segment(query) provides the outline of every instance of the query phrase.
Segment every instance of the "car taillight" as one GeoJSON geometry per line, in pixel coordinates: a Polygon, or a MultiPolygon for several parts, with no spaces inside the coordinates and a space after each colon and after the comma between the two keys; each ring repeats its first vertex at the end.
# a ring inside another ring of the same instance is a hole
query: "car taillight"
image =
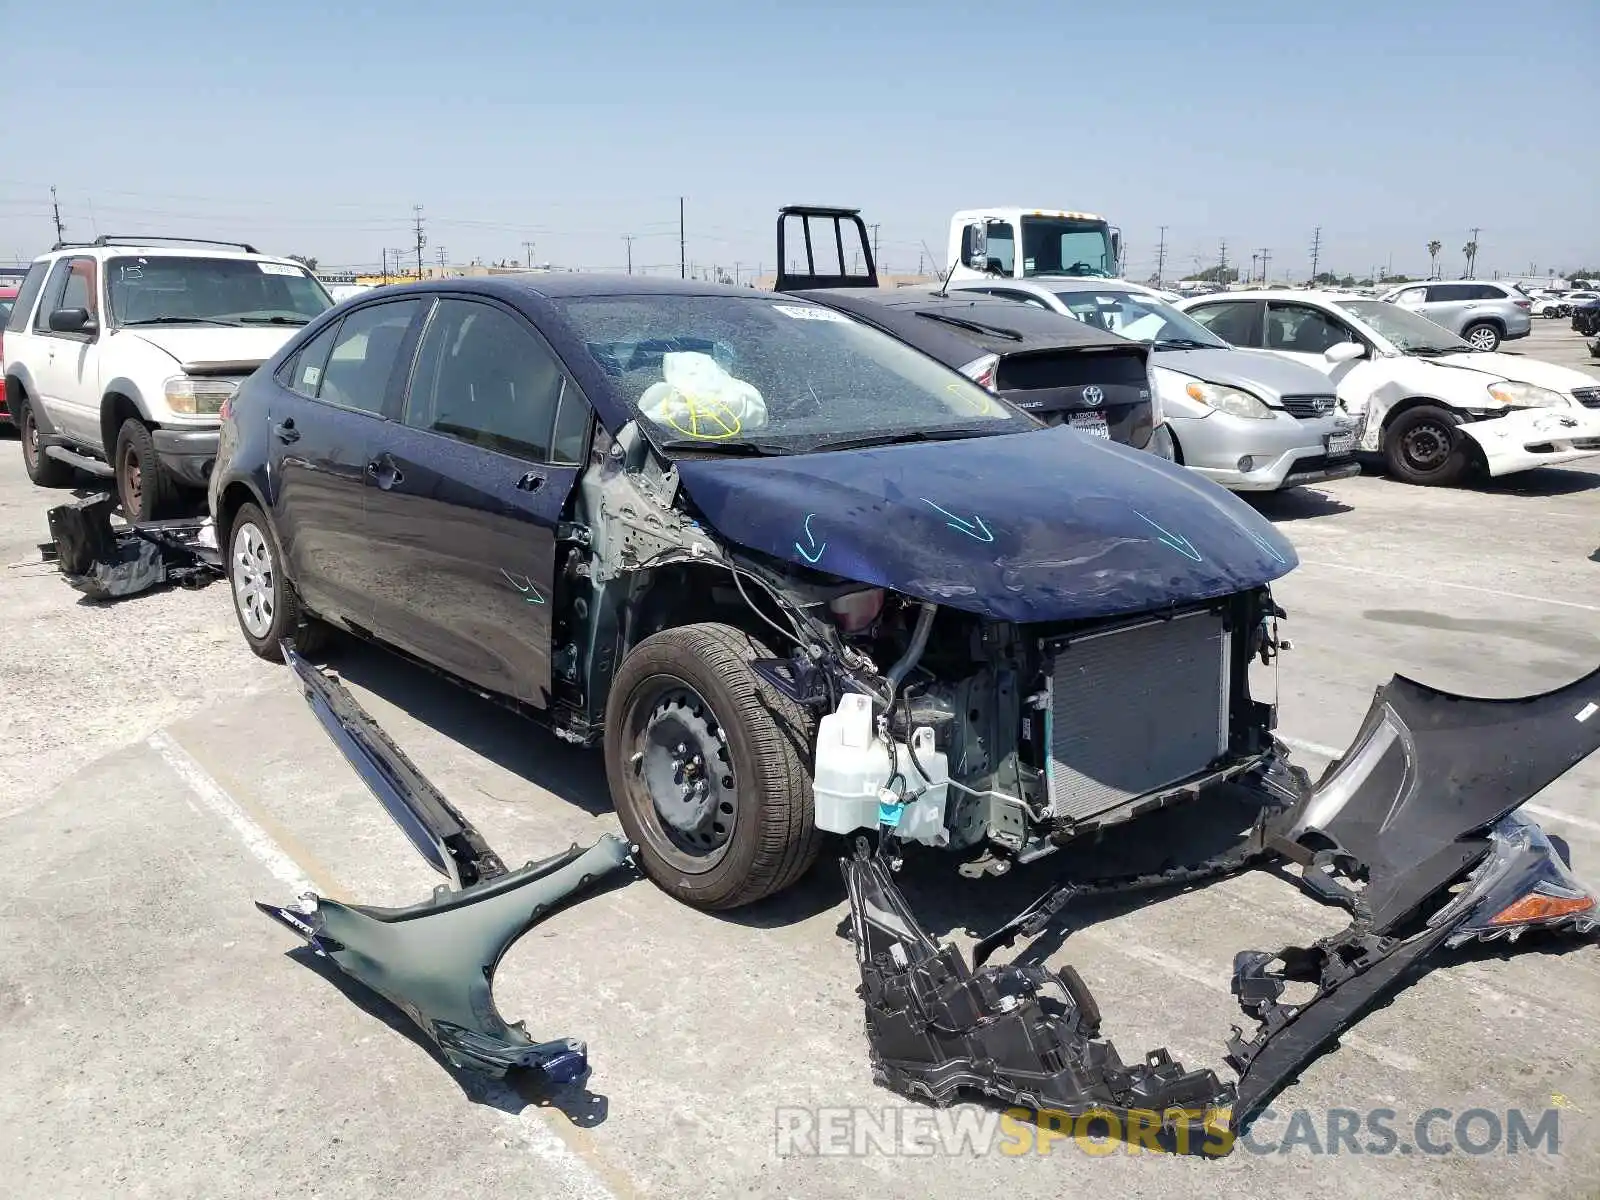
{"type": "Polygon", "coordinates": [[[1531,309],[1532,303],[1531,301],[1523,300],[1517,300],[1513,302],[1517,308],[1526,310],[1531,309]]]}
{"type": "Polygon", "coordinates": [[[224,421],[228,420],[231,414],[231,408],[232,396],[223,400],[218,411],[219,418],[224,421]]]}
{"type": "Polygon", "coordinates": [[[961,373],[991,392],[995,391],[995,376],[1000,359],[998,355],[986,354],[965,364],[959,368],[961,373]]]}

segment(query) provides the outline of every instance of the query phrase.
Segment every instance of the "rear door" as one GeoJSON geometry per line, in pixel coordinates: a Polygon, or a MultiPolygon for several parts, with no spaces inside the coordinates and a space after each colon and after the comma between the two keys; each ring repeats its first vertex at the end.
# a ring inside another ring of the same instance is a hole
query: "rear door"
{"type": "Polygon", "coordinates": [[[1477,293],[1477,285],[1460,283],[1436,283],[1428,286],[1426,303],[1416,307],[1418,312],[1453,332],[1460,332],[1473,298],[1477,293]]]}
{"type": "Polygon", "coordinates": [[[551,684],[551,631],[556,602],[556,527],[577,477],[592,420],[588,405],[548,344],[520,313],[483,298],[444,296],[437,301],[422,333],[399,421],[385,424],[369,451],[373,470],[367,485],[368,534],[385,567],[385,583],[377,592],[373,628],[382,639],[477,686],[544,708],[551,684]]]}
{"type": "Polygon", "coordinates": [[[1301,362],[1338,382],[1364,360],[1359,359],[1337,364],[1330,363],[1325,356],[1326,349],[1348,341],[1366,345],[1365,340],[1351,327],[1321,308],[1301,303],[1274,300],[1268,302],[1265,323],[1265,348],[1301,362]]]}
{"type": "Polygon", "coordinates": [[[273,482],[273,518],[292,577],[306,602],[318,615],[366,630],[371,628],[374,593],[385,585],[387,575],[368,534],[365,504],[370,446],[405,377],[403,369],[426,301],[412,296],[355,309],[314,336],[278,372],[269,415],[269,477],[273,482]]]}

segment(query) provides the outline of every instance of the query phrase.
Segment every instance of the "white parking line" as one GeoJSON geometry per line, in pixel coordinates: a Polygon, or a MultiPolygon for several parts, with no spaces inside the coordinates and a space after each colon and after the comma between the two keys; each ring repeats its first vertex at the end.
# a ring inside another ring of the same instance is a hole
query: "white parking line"
{"type": "MultiPolygon", "coordinates": [[[[1525,803],[1520,810],[1539,817],[1562,821],[1592,833],[1600,834],[1600,823],[1592,820],[1542,805],[1525,803]]],[[[1344,751],[1318,743],[1279,734],[1280,740],[1290,747],[1331,760],[1341,757],[1344,751]]]]}
{"type": "MultiPolygon", "coordinates": [[[[298,896],[318,890],[305,871],[283,849],[209,773],[166,732],[158,730],[146,742],[210,809],[235,833],[249,854],[298,896]]],[[[482,1090],[493,1103],[488,1107],[512,1121],[522,1144],[549,1169],[557,1194],[582,1200],[617,1200],[618,1194],[610,1188],[577,1150],[572,1149],[539,1113],[500,1081],[483,1081],[482,1090]]]]}
{"type": "Polygon", "coordinates": [[[1353,566],[1347,564],[1305,559],[1301,558],[1301,566],[1337,570],[1384,579],[1414,587],[1432,586],[1462,590],[1509,599],[1577,609],[1583,611],[1600,613],[1600,606],[1542,596],[1518,593],[1474,585],[1431,579],[1420,579],[1401,575],[1395,572],[1353,566]]]}

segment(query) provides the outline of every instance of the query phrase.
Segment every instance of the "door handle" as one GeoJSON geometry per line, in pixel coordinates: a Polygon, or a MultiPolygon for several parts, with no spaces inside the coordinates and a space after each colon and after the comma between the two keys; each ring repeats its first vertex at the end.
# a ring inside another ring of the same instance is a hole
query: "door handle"
{"type": "Polygon", "coordinates": [[[538,492],[543,486],[546,478],[536,473],[531,471],[521,475],[515,486],[520,490],[532,493],[538,492]]]}
{"type": "Polygon", "coordinates": [[[301,436],[295,425],[293,418],[287,418],[283,421],[275,425],[273,431],[276,437],[283,443],[288,444],[297,441],[301,436]]]}
{"type": "Polygon", "coordinates": [[[404,476],[391,457],[385,453],[367,464],[366,471],[367,475],[374,480],[378,487],[386,490],[404,481],[404,476]]]}

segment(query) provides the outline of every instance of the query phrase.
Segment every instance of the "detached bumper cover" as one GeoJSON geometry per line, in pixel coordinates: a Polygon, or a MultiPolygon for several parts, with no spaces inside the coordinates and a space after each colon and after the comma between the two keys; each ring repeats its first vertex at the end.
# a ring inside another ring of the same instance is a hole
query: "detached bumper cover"
{"type": "Polygon", "coordinates": [[[99,601],[134,595],[168,583],[200,588],[222,574],[221,559],[216,549],[213,526],[208,518],[136,523],[113,527],[110,519],[115,503],[110,494],[100,494],[47,511],[52,540],[39,546],[44,561],[55,562],[70,586],[99,601]]]}
{"type": "MultiPolygon", "coordinates": [[[[1600,902],[1574,876],[1536,824],[1514,810],[1600,746],[1600,670],[1556,691],[1508,701],[1455,696],[1398,676],[1378,691],[1351,750],[1288,806],[1267,809],[1242,844],[1206,863],[1104,885],[1076,880],[1051,890],[978,946],[979,961],[1020,933],[1036,934],[1077,896],[1132,887],[1181,886],[1276,860],[1298,868],[1301,888],[1353,915],[1347,930],[1309,945],[1236,954],[1231,988],[1256,1026],[1250,1035],[1233,1028],[1224,1060],[1239,1073],[1238,1084],[1225,1084],[1209,1071],[1185,1071],[1160,1050],[1130,1068],[1098,1036],[1098,1010],[1074,972],[1034,966],[984,967],[973,975],[955,950],[937,945],[916,923],[881,859],[860,853],[844,863],[873,1058],[880,1081],[905,1094],[944,1103],[965,1086],[1014,1103],[1075,1114],[1102,1109],[1122,1119],[1139,1110],[1169,1130],[1181,1120],[1192,1134],[1218,1127],[1215,1110],[1226,1109],[1237,1131],[1361,1018],[1465,941],[1515,938],[1531,928],[1589,935],[1600,929],[1600,902]],[[1314,983],[1315,996],[1298,1006],[1281,1003],[1290,981],[1314,983]]],[[[1199,1147],[1193,1135],[1177,1145],[1199,1147]]]]}

